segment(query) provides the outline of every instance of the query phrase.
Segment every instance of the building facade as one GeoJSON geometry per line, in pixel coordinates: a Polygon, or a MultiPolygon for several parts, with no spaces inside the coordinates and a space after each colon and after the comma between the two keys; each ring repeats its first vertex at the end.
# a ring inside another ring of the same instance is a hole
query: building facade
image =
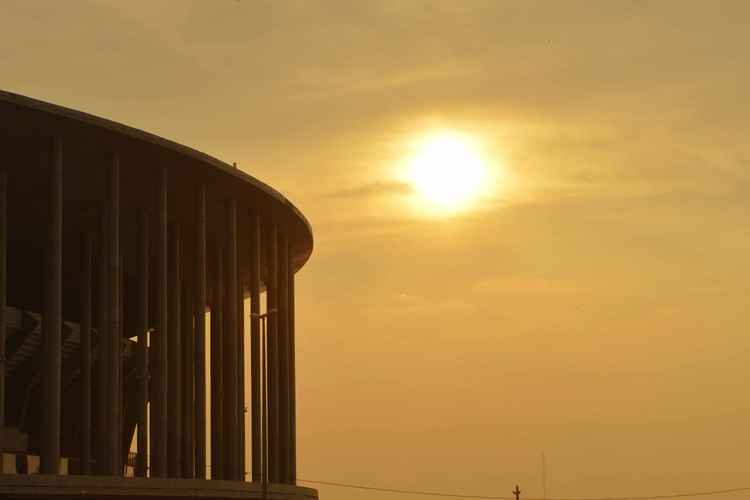
{"type": "Polygon", "coordinates": [[[299,210],[277,191],[231,165],[155,135],[63,107],[0,91],[0,368],[0,445],[3,457],[0,496],[96,497],[127,495],[143,497],[278,498],[317,498],[316,490],[296,486],[294,274],[306,263],[313,249],[312,228],[299,210]]]}

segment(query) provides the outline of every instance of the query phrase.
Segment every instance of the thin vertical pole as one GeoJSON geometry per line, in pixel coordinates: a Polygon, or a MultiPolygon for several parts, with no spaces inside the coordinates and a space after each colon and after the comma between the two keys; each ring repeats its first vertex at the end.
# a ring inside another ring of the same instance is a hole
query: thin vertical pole
{"type": "Polygon", "coordinates": [[[238,278],[238,283],[236,300],[237,302],[237,328],[238,332],[237,347],[237,409],[239,440],[237,460],[237,468],[241,481],[245,481],[246,477],[245,457],[246,453],[246,445],[245,424],[246,418],[245,395],[245,333],[244,310],[244,287],[242,278],[239,245],[238,246],[237,262],[238,278]]]}
{"type": "Polygon", "coordinates": [[[182,286],[181,330],[182,340],[182,372],[181,391],[182,413],[182,429],[181,478],[193,478],[195,473],[194,434],[194,413],[195,409],[194,388],[194,328],[193,321],[194,317],[193,296],[190,292],[192,286],[187,279],[182,279],[182,286]]]}
{"type": "Polygon", "coordinates": [[[119,239],[119,158],[116,154],[112,156],[110,169],[109,200],[109,315],[110,359],[109,415],[110,427],[109,435],[110,475],[122,475],[122,469],[120,447],[122,429],[121,422],[121,385],[120,368],[121,358],[120,353],[121,341],[120,318],[121,311],[120,290],[120,267],[121,263],[119,239]]]}
{"type": "Polygon", "coordinates": [[[251,427],[252,481],[260,481],[262,468],[261,449],[261,405],[260,401],[261,393],[260,358],[260,276],[261,241],[261,227],[259,214],[252,214],[250,228],[250,296],[251,302],[250,335],[251,350],[250,354],[251,374],[251,427]]]}
{"type": "Polygon", "coordinates": [[[80,291],[81,295],[80,341],[81,357],[81,384],[81,463],[80,470],[82,474],[87,475],[91,473],[91,406],[92,344],[91,340],[92,320],[92,271],[93,237],[88,234],[84,237],[83,246],[83,256],[80,291]]]}
{"type": "Polygon", "coordinates": [[[180,245],[180,225],[174,225],[173,230],[170,263],[171,267],[170,274],[169,298],[168,359],[168,420],[168,465],[169,477],[180,477],[181,471],[181,440],[182,426],[181,381],[181,306],[180,245]]]}
{"type": "Polygon", "coordinates": [[[295,356],[295,281],[293,263],[293,256],[290,247],[289,258],[289,287],[288,291],[289,297],[289,342],[290,364],[290,418],[291,422],[290,435],[290,483],[295,485],[297,480],[296,459],[296,379],[295,356]]]}
{"type": "Polygon", "coordinates": [[[155,336],[152,336],[152,345],[156,347],[155,386],[154,396],[151,400],[152,428],[151,477],[166,477],[167,465],[167,416],[166,401],[168,393],[167,380],[167,360],[168,296],[167,284],[168,266],[167,226],[167,176],[166,167],[162,167],[160,174],[159,190],[157,198],[157,212],[158,216],[157,231],[157,275],[156,292],[157,316],[155,336]]]}
{"type": "Polygon", "coordinates": [[[141,215],[140,229],[138,286],[137,341],[137,378],[138,390],[137,427],[138,431],[135,475],[139,477],[146,477],[147,462],[148,420],[147,415],[149,392],[148,334],[149,330],[149,221],[148,214],[144,211],[141,215]]]}
{"type": "Polygon", "coordinates": [[[237,350],[237,338],[238,334],[237,317],[237,295],[238,291],[237,276],[237,258],[238,254],[237,239],[237,200],[231,199],[228,205],[227,221],[228,241],[226,269],[227,286],[225,308],[227,331],[224,332],[224,384],[225,388],[224,399],[224,429],[229,438],[224,441],[224,479],[238,480],[241,476],[238,467],[238,430],[237,363],[238,359],[237,350]]]}
{"type": "Polygon", "coordinates": [[[278,275],[277,312],[279,374],[278,385],[279,397],[279,482],[288,483],[290,479],[289,463],[290,451],[290,381],[288,327],[288,246],[286,232],[280,232],[278,236],[278,275]]]}
{"type": "Polygon", "coordinates": [[[214,278],[210,320],[211,348],[211,479],[223,479],[223,361],[223,266],[223,251],[218,248],[215,274],[214,278]]]}
{"type": "Polygon", "coordinates": [[[62,299],[62,235],[63,213],[63,145],[61,139],[55,137],[53,149],[50,201],[47,278],[46,288],[47,296],[47,308],[44,320],[44,403],[40,472],[44,474],[58,474],[60,457],[61,407],[61,339],[62,317],[61,303],[62,299]]]}
{"type": "Polygon", "coordinates": [[[206,477],[206,396],[205,335],[206,289],[206,193],[205,186],[201,186],[198,195],[196,279],[195,317],[194,321],[195,335],[195,431],[196,435],[195,444],[195,477],[202,479],[206,477]]]}
{"type": "Polygon", "coordinates": [[[274,223],[269,229],[269,236],[267,293],[267,304],[268,324],[267,328],[268,396],[268,443],[269,481],[278,483],[280,479],[279,434],[279,358],[278,353],[279,349],[278,326],[278,229],[274,223]]]}
{"type": "Polygon", "coordinates": [[[261,404],[261,427],[260,431],[261,439],[261,464],[262,498],[265,500],[268,495],[269,469],[268,464],[268,419],[267,396],[267,323],[268,316],[267,314],[262,317],[262,329],[260,333],[260,354],[261,358],[260,362],[261,376],[260,396],[261,404]]]}
{"type": "MultiPolygon", "coordinates": [[[[6,396],[5,363],[6,351],[5,347],[6,331],[7,282],[7,244],[8,240],[7,219],[7,173],[4,171],[0,171],[0,428],[5,427],[5,402],[6,396]]],[[[0,453],[3,453],[3,445],[0,443],[0,453]]]]}
{"type": "MultiPolygon", "coordinates": [[[[237,470],[240,476],[240,481],[246,481],[247,469],[245,466],[245,455],[247,451],[247,444],[245,441],[245,422],[247,410],[245,406],[245,301],[244,290],[241,275],[237,277],[238,288],[237,301],[237,415],[237,430],[239,433],[239,444],[237,447],[237,470]]],[[[236,267],[240,268],[239,261],[236,267]]],[[[238,250],[237,257],[241,255],[238,250]]]]}
{"type": "Polygon", "coordinates": [[[109,326],[109,303],[108,292],[109,288],[108,261],[108,227],[109,221],[107,204],[103,203],[100,210],[99,227],[99,242],[97,256],[97,326],[96,349],[97,354],[96,367],[95,399],[96,403],[95,414],[96,446],[96,472],[100,475],[106,475],[109,470],[109,456],[107,452],[107,437],[109,433],[107,408],[108,404],[108,390],[109,348],[110,340],[107,334],[109,326]]]}

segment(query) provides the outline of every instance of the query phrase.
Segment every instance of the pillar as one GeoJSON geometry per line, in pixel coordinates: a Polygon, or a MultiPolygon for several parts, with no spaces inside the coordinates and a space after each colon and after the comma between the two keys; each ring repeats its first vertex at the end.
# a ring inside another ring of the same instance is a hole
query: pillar
{"type": "Polygon", "coordinates": [[[237,405],[238,429],[239,435],[237,459],[237,469],[240,475],[239,480],[246,481],[246,468],[245,464],[246,446],[245,423],[246,418],[245,395],[245,354],[244,289],[244,285],[241,272],[241,253],[238,246],[237,264],[238,276],[238,281],[236,301],[237,301],[237,328],[238,332],[237,343],[237,405]]]}
{"type": "Polygon", "coordinates": [[[278,232],[277,227],[274,223],[269,229],[268,252],[268,268],[266,288],[267,292],[267,310],[268,314],[267,333],[267,377],[268,419],[268,470],[270,482],[280,482],[279,472],[280,468],[279,451],[279,398],[278,313],[278,232]]]}
{"type": "Polygon", "coordinates": [[[206,477],[206,400],[205,333],[205,319],[207,296],[206,283],[206,187],[201,186],[198,193],[197,208],[197,236],[196,257],[195,316],[194,321],[195,343],[195,477],[202,479],[206,477]]]}
{"type": "Polygon", "coordinates": [[[290,439],[290,379],[288,321],[288,242],[285,232],[278,232],[278,273],[277,282],[278,354],[279,376],[278,380],[279,406],[279,482],[286,483],[290,481],[289,461],[291,444],[290,439]]]}
{"type": "Polygon", "coordinates": [[[86,475],[91,474],[91,449],[92,423],[91,414],[92,402],[91,398],[92,368],[92,285],[93,237],[87,234],[83,240],[83,257],[81,265],[81,282],[80,286],[81,298],[80,340],[81,364],[80,368],[81,372],[80,382],[81,392],[81,436],[80,473],[86,475]]]}
{"type": "Polygon", "coordinates": [[[169,284],[168,352],[168,403],[167,407],[168,425],[167,433],[168,443],[168,471],[169,477],[181,477],[181,455],[182,409],[181,398],[182,394],[181,351],[181,299],[180,236],[180,225],[174,225],[171,241],[169,284]]]}
{"type": "Polygon", "coordinates": [[[295,356],[295,282],[292,251],[290,247],[289,272],[289,323],[288,327],[289,331],[290,367],[290,413],[291,417],[290,454],[290,484],[296,484],[297,477],[296,460],[296,379],[295,356]]]}
{"type": "Polygon", "coordinates": [[[167,176],[166,167],[161,168],[157,200],[157,210],[156,287],[156,328],[152,338],[152,345],[155,349],[155,357],[157,361],[154,367],[154,377],[153,382],[155,386],[151,400],[152,429],[151,450],[151,477],[166,477],[167,465],[167,412],[166,407],[168,391],[167,384],[167,331],[168,323],[167,312],[168,292],[167,288],[168,262],[167,231],[167,176]]]}
{"type": "Polygon", "coordinates": [[[251,301],[250,334],[251,394],[251,437],[252,481],[260,481],[262,470],[261,419],[262,410],[261,405],[260,340],[260,271],[261,245],[261,232],[260,215],[252,214],[250,224],[250,253],[249,257],[250,277],[250,297],[251,301]]]}
{"type": "Polygon", "coordinates": [[[193,478],[195,473],[194,434],[194,413],[195,409],[194,388],[194,351],[195,345],[193,320],[194,316],[193,299],[191,284],[187,279],[182,279],[181,329],[182,359],[181,401],[182,405],[181,448],[181,478],[193,478]]]}
{"type": "Polygon", "coordinates": [[[109,322],[109,303],[108,292],[109,288],[108,261],[108,225],[109,221],[107,204],[103,202],[99,216],[99,228],[97,258],[97,287],[96,300],[97,316],[95,400],[96,404],[94,417],[96,434],[95,448],[96,452],[96,474],[105,475],[109,470],[109,457],[107,453],[108,420],[107,415],[108,396],[109,338],[107,334],[109,322]]]}
{"type": "Polygon", "coordinates": [[[149,315],[149,219],[145,210],[141,215],[138,248],[138,266],[137,317],[137,380],[138,405],[136,413],[137,437],[137,451],[135,475],[139,477],[146,477],[147,465],[148,420],[147,416],[149,391],[149,367],[148,359],[149,315]]]}
{"type": "Polygon", "coordinates": [[[61,404],[61,339],[62,317],[61,303],[62,299],[62,238],[63,210],[63,147],[61,139],[55,138],[53,146],[50,185],[50,205],[48,235],[48,256],[46,282],[46,296],[47,302],[43,326],[44,330],[43,405],[43,419],[40,468],[41,474],[58,474],[60,458],[61,404]]]}
{"type": "MultiPolygon", "coordinates": [[[[7,175],[5,171],[0,171],[0,428],[5,427],[5,401],[6,397],[5,364],[6,351],[5,347],[6,331],[7,282],[7,243],[8,239],[7,222],[7,175]]],[[[0,453],[3,453],[2,445],[0,445],[0,453]]]]}
{"type": "Polygon", "coordinates": [[[211,474],[211,479],[223,479],[223,473],[223,395],[223,280],[223,251],[218,249],[216,259],[216,267],[213,286],[210,321],[211,349],[211,474]]]}
{"type": "Polygon", "coordinates": [[[121,405],[122,392],[121,375],[121,341],[120,316],[121,310],[120,291],[120,267],[121,263],[119,239],[119,157],[115,154],[112,158],[109,174],[109,195],[108,199],[109,207],[108,213],[109,217],[108,231],[109,235],[109,330],[108,334],[110,339],[109,350],[109,378],[110,382],[109,393],[108,419],[110,423],[108,438],[108,452],[110,456],[110,475],[122,475],[120,444],[122,438],[121,405]]]}
{"type": "Polygon", "coordinates": [[[125,360],[123,354],[123,349],[122,340],[124,337],[124,320],[125,316],[124,301],[125,278],[124,275],[124,258],[121,251],[120,256],[119,275],[119,312],[118,353],[119,383],[118,414],[118,425],[119,433],[117,454],[119,458],[117,475],[121,475],[124,473],[123,466],[128,461],[129,449],[131,442],[131,436],[125,436],[124,410],[125,408],[125,360]]]}
{"type": "Polygon", "coordinates": [[[237,305],[238,283],[237,259],[238,255],[237,220],[237,201],[233,199],[228,202],[227,223],[227,236],[226,281],[225,320],[226,330],[224,334],[223,357],[224,406],[223,410],[224,428],[227,438],[224,442],[224,479],[240,480],[240,472],[238,468],[238,394],[237,373],[238,355],[237,351],[238,319],[237,305]]]}

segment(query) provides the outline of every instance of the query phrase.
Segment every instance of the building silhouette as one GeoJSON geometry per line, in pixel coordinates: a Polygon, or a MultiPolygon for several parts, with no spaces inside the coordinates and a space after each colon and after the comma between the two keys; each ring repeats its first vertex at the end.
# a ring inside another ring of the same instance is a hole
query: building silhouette
{"type": "Polygon", "coordinates": [[[148,498],[318,498],[315,490],[296,486],[294,274],[304,265],[313,250],[312,230],[302,213],[276,190],[236,168],[200,152],[131,127],[0,90],[0,410],[0,447],[2,452],[1,497],[106,497],[123,495],[148,498]],[[245,464],[246,446],[252,458],[245,464]],[[252,431],[245,437],[245,421],[252,431]]]}

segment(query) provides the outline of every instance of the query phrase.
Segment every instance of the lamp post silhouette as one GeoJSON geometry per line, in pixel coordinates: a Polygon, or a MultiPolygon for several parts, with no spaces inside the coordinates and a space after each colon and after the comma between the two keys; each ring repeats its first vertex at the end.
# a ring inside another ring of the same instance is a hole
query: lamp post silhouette
{"type": "Polygon", "coordinates": [[[261,473],[262,493],[262,499],[268,499],[268,493],[269,474],[268,465],[268,433],[267,384],[267,322],[269,315],[277,313],[275,309],[272,309],[263,314],[250,314],[260,319],[261,323],[261,344],[260,348],[261,360],[261,417],[262,422],[261,429],[261,447],[262,465],[261,473]]]}

